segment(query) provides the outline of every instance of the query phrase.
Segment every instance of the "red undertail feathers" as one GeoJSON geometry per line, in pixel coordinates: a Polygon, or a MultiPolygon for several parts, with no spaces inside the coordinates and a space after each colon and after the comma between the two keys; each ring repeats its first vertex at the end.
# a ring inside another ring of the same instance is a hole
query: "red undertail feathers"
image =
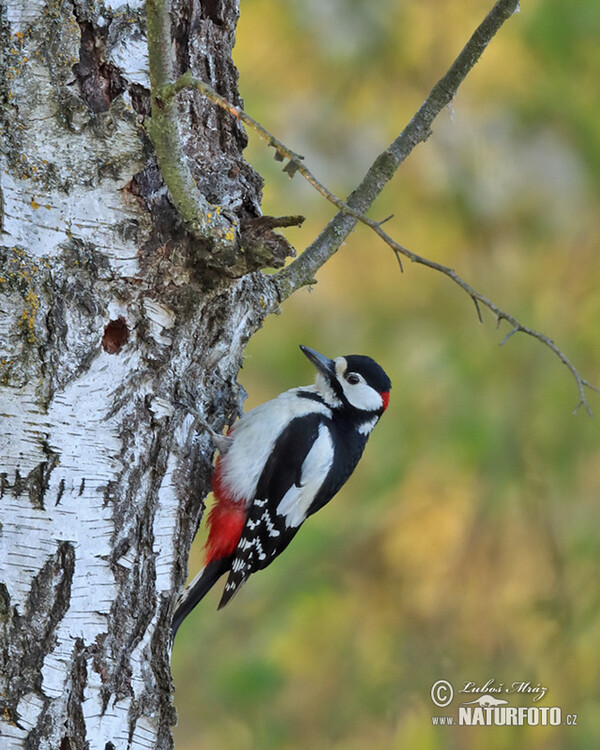
{"type": "Polygon", "coordinates": [[[216,502],[209,514],[207,522],[209,534],[206,546],[207,551],[205,564],[231,555],[237,547],[246,519],[245,503],[229,499],[221,480],[221,458],[217,462],[213,477],[212,486],[216,502]]]}

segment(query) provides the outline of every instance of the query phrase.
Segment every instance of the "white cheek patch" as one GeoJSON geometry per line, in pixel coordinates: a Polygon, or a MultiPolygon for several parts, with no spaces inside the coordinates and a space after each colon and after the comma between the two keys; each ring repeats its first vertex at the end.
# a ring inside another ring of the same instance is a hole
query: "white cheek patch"
{"type": "Polygon", "coordinates": [[[361,382],[353,385],[348,382],[344,376],[348,368],[347,360],[343,357],[339,357],[334,360],[336,375],[345,396],[350,405],[358,409],[366,411],[377,411],[383,407],[383,402],[381,396],[377,391],[366,384],[361,377],[361,382]]]}
{"type": "Polygon", "coordinates": [[[383,406],[383,401],[380,394],[363,381],[353,385],[343,378],[340,381],[345,397],[352,406],[358,409],[366,411],[379,411],[383,406]]]}

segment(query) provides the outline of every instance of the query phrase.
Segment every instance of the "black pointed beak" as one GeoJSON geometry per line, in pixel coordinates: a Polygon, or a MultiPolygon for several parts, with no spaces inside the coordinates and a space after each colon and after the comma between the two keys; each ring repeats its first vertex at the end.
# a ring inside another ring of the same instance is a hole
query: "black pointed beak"
{"type": "Polygon", "coordinates": [[[314,350],[301,344],[300,348],[304,354],[309,360],[320,372],[329,377],[335,377],[335,362],[314,350]]]}

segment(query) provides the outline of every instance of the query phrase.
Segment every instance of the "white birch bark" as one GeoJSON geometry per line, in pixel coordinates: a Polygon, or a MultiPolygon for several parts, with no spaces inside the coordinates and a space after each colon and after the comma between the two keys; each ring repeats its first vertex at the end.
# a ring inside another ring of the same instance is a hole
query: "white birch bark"
{"type": "MultiPolygon", "coordinates": [[[[2,0],[2,114],[0,281],[0,746],[5,750],[26,748],[73,749],[170,748],[173,719],[169,665],[169,629],[174,597],[185,578],[187,554],[201,514],[211,472],[212,446],[185,410],[171,407],[173,400],[191,400],[219,430],[238,409],[237,375],[245,343],[275,304],[263,275],[246,273],[240,258],[213,259],[209,242],[200,245],[187,236],[169,202],[143,124],[149,110],[147,60],[143,2],[2,0]]],[[[195,177],[208,200],[240,218],[258,214],[261,181],[240,158],[245,141],[237,124],[193,95],[182,96],[183,140],[196,165],[195,177]]],[[[186,15],[176,5],[179,65],[200,68],[234,100],[236,76],[230,57],[237,13],[235,0],[226,0],[201,11],[199,3],[186,4],[186,15]]]]}

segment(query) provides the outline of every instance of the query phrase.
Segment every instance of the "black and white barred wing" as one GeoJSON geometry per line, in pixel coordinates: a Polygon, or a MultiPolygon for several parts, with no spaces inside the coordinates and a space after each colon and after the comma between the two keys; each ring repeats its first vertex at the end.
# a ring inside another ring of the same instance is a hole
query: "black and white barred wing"
{"type": "Polygon", "coordinates": [[[257,484],[256,497],[250,507],[244,529],[234,555],[230,573],[219,608],[223,607],[233,596],[250,574],[269,565],[271,561],[285,549],[306,517],[315,500],[322,505],[331,498],[322,496],[327,493],[327,479],[334,461],[334,448],[328,420],[321,414],[311,414],[293,419],[277,440],[257,484]]]}

